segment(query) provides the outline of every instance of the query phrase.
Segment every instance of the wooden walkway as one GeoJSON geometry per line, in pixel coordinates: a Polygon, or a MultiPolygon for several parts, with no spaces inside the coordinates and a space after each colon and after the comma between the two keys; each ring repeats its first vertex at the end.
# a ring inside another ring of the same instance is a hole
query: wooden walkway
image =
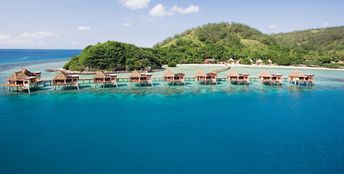
{"type": "MultiPolygon", "coordinates": [[[[80,84],[93,84],[93,78],[88,78],[84,79],[79,79],[78,82],[80,84]]],[[[37,83],[39,83],[39,85],[48,86],[52,86],[52,80],[41,80],[41,81],[37,83]]],[[[155,82],[161,83],[165,82],[163,77],[152,77],[152,81],[155,82]]],[[[120,83],[127,83],[131,82],[129,80],[131,79],[124,77],[126,78],[117,78],[117,82],[120,83]]],[[[185,82],[196,82],[195,77],[191,76],[187,76],[183,78],[185,79],[185,82]]],[[[252,82],[259,82],[259,77],[254,76],[250,76],[252,77],[249,77],[249,81],[252,82]]],[[[227,81],[227,77],[217,77],[217,81],[227,81]]],[[[283,82],[287,82],[288,78],[283,78],[283,82]]],[[[5,86],[4,84],[3,86],[5,86]]]]}

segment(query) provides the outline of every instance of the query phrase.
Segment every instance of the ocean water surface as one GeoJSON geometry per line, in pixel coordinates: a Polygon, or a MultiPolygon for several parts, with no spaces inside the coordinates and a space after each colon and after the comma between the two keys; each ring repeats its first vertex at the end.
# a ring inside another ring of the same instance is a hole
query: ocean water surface
{"type": "MultiPolygon", "coordinates": [[[[44,88],[31,94],[23,93],[8,93],[4,88],[0,93],[0,174],[23,173],[27,174],[48,173],[119,173],[123,174],[142,173],[195,173],[202,174],[225,173],[288,173],[337,174],[344,173],[344,73],[337,71],[317,71],[309,70],[317,76],[317,85],[313,87],[296,87],[286,83],[281,87],[264,86],[258,83],[247,86],[235,86],[222,83],[217,86],[206,86],[191,84],[178,87],[169,87],[163,84],[158,84],[153,87],[129,87],[125,85],[119,88],[103,88],[83,87],[81,91],[71,90],[60,90],[54,91],[49,88],[44,88]]],[[[36,70],[47,66],[60,65],[58,62],[30,65],[29,68],[36,70]]],[[[240,68],[240,71],[258,72],[262,69],[240,68]]],[[[285,74],[291,70],[289,70],[270,69],[285,74]]],[[[12,73],[14,69],[3,71],[3,76],[12,73]]]]}
{"type": "Polygon", "coordinates": [[[0,64],[11,63],[31,62],[36,61],[50,60],[63,59],[71,57],[80,54],[81,50],[56,50],[36,49],[0,49],[0,64]]]}

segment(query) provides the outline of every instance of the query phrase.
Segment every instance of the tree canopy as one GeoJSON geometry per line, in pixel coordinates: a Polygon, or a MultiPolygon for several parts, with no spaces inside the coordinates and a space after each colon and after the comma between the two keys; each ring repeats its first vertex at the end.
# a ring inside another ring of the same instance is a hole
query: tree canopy
{"type": "Polygon", "coordinates": [[[275,63],[279,65],[288,65],[305,64],[311,66],[324,66],[335,67],[333,62],[344,61],[344,27],[336,27],[268,35],[246,25],[237,23],[218,23],[214,24],[208,24],[188,30],[183,33],[167,39],[157,44],[152,48],[141,48],[131,44],[122,43],[114,41],[110,41],[86,47],[79,56],[75,57],[65,65],[65,69],[78,70],[129,70],[150,68],[159,68],[163,63],[172,66],[183,63],[202,63],[205,58],[214,58],[217,62],[226,61],[230,58],[238,60],[242,63],[249,64],[251,59],[254,61],[260,59],[266,62],[270,59],[275,63]]]}

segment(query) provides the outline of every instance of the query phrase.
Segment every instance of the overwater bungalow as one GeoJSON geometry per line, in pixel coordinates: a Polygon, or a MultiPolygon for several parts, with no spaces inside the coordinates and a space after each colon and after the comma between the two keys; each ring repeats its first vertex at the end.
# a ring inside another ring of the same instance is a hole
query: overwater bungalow
{"type": "Polygon", "coordinates": [[[153,86],[152,79],[152,74],[148,73],[140,73],[136,71],[133,72],[133,73],[129,75],[129,80],[131,84],[136,83],[140,85],[140,86],[143,85],[149,85],[153,86]]]}
{"type": "Polygon", "coordinates": [[[231,70],[227,75],[227,81],[233,84],[240,85],[248,85],[249,83],[249,74],[247,73],[242,73],[240,74],[235,71],[236,70],[231,70]]]}
{"type": "Polygon", "coordinates": [[[310,86],[314,85],[313,79],[314,75],[305,74],[302,72],[298,70],[296,70],[290,73],[288,78],[289,82],[296,85],[305,86],[310,86]]]}
{"type": "Polygon", "coordinates": [[[22,69],[22,70],[15,72],[7,79],[7,83],[5,86],[9,87],[10,90],[14,89],[27,90],[30,94],[30,88],[35,87],[37,87],[41,77],[41,72],[32,72],[26,69],[22,69]]]}
{"type": "Polygon", "coordinates": [[[268,85],[282,85],[282,79],[283,75],[279,74],[271,74],[271,73],[267,71],[264,71],[259,74],[259,79],[263,84],[268,85]]]}
{"type": "Polygon", "coordinates": [[[95,85],[95,86],[99,84],[104,85],[116,85],[114,86],[118,87],[117,80],[117,74],[106,73],[102,71],[97,71],[95,74],[94,79],[93,77],[93,81],[95,85]]]}
{"type": "Polygon", "coordinates": [[[195,78],[197,82],[200,82],[206,84],[217,84],[217,73],[215,72],[211,72],[206,74],[204,71],[200,70],[199,69],[196,73],[195,78]]]}
{"type": "Polygon", "coordinates": [[[79,79],[79,75],[68,74],[67,72],[63,71],[58,71],[56,76],[53,78],[52,83],[53,86],[55,90],[59,86],[68,87],[70,86],[77,87],[78,91],[79,89],[78,81],[79,79]]]}
{"type": "Polygon", "coordinates": [[[167,70],[164,75],[163,78],[165,82],[168,82],[172,84],[173,85],[178,84],[176,85],[184,84],[185,80],[184,79],[185,74],[184,73],[180,73],[174,74],[171,70],[167,70]]]}

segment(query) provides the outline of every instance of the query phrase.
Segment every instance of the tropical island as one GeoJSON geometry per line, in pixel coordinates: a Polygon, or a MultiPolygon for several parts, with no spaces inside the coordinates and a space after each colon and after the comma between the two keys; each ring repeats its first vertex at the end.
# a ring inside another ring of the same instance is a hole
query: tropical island
{"type": "Polygon", "coordinates": [[[143,48],[130,44],[113,41],[87,46],[80,55],[73,57],[69,62],[65,64],[64,68],[68,70],[79,71],[93,71],[98,70],[121,71],[141,70],[149,68],[155,69],[159,68],[163,65],[167,65],[173,67],[179,64],[203,63],[205,59],[210,59],[217,63],[226,62],[230,59],[241,64],[251,64],[259,60],[264,64],[272,63],[286,66],[290,65],[335,68],[344,68],[344,27],[336,27],[315,29],[267,35],[247,25],[236,23],[214,23],[187,30],[183,33],[167,39],[157,44],[152,48],[143,48]]]}

